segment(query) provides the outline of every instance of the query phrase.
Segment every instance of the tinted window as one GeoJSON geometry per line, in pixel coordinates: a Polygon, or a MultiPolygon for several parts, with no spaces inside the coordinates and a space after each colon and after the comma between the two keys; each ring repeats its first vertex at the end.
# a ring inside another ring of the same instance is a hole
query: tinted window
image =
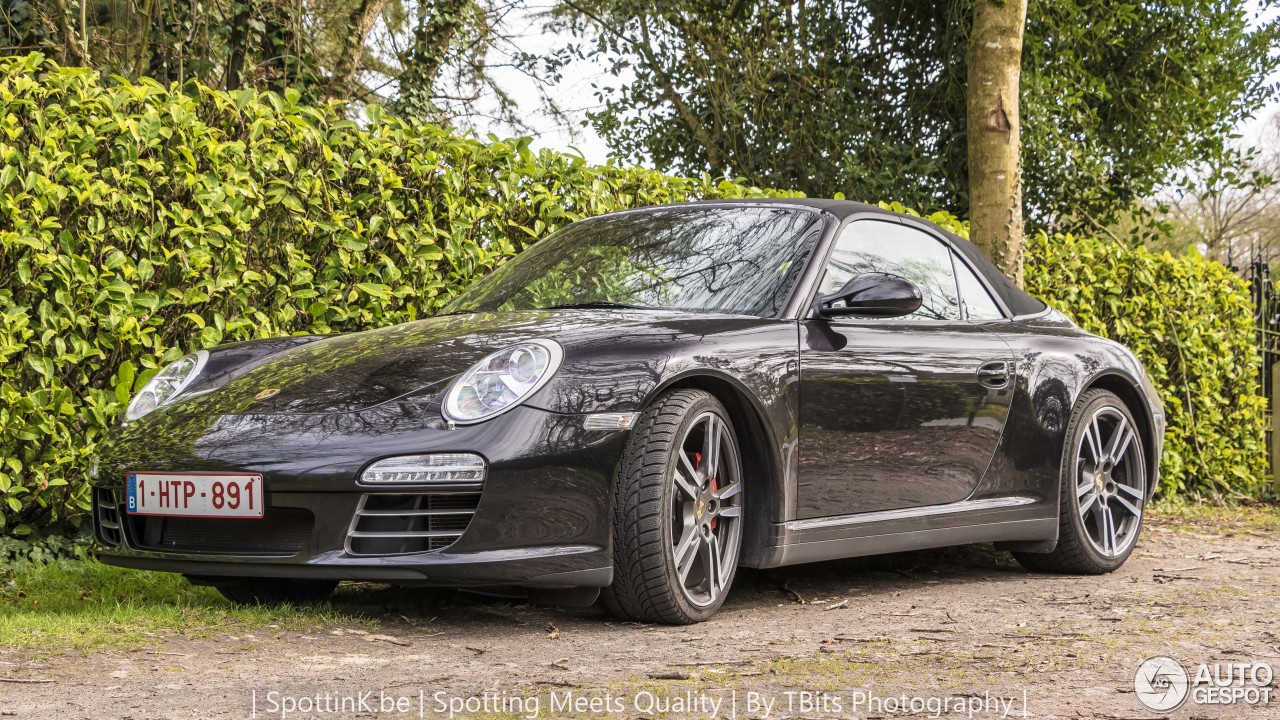
{"type": "Polygon", "coordinates": [[[987,291],[980,281],[959,257],[954,257],[954,264],[962,303],[964,307],[966,319],[975,320],[986,320],[1001,319],[1003,315],[998,306],[987,291]]]}
{"type": "Polygon", "coordinates": [[[871,272],[886,272],[909,279],[920,288],[923,298],[922,306],[917,312],[899,319],[916,320],[958,320],[961,316],[950,250],[936,239],[918,230],[895,223],[878,221],[859,221],[849,226],[839,238],[828,262],[822,290],[824,294],[835,292],[856,276],[871,272]]]}
{"type": "Polygon", "coordinates": [[[529,310],[576,303],[609,302],[657,308],[710,311],[759,316],[775,316],[785,301],[823,226],[822,215],[805,208],[745,207],[687,207],[610,215],[574,223],[535,245],[472,286],[445,308],[445,312],[529,310]]]}

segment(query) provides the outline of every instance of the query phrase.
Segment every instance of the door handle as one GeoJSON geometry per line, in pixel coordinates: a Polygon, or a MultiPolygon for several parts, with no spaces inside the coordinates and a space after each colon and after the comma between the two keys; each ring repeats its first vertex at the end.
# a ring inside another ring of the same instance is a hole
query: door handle
{"type": "Polygon", "coordinates": [[[1009,363],[1006,361],[993,361],[980,364],[976,374],[979,382],[985,386],[997,389],[1002,388],[1008,385],[1010,372],[1009,363]]]}

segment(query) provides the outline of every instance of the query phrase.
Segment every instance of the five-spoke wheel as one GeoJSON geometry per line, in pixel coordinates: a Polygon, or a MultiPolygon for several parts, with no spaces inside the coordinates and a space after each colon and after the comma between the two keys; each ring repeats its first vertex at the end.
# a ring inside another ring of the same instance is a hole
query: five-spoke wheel
{"type": "Polygon", "coordinates": [[[690,389],[667,392],[644,411],[632,432],[618,470],[617,495],[614,505],[614,582],[601,595],[606,606],[618,617],[646,622],[691,623],[709,618],[722,604],[735,575],[741,545],[745,494],[737,437],[724,406],[710,393],[690,389]]]}

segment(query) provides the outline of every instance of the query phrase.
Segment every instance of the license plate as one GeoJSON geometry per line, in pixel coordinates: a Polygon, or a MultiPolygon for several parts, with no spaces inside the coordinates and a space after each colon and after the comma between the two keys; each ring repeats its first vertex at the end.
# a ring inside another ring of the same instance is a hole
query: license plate
{"type": "Polygon", "coordinates": [[[226,473],[189,474],[185,473],[129,473],[127,477],[127,510],[128,514],[171,516],[257,518],[263,517],[263,478],[260,474],[226,473]]]}

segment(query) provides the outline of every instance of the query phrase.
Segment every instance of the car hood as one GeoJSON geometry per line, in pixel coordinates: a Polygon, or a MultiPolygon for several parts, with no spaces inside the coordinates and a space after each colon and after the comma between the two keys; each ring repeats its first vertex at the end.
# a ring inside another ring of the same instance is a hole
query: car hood
{"type": "Polygon", "coordinates": [[[247,370],[224,373],[208,387],[197,384],[164,410],[166,414],[228,415],[240,414],[320,414],[357,412],[410,395],[427,402],[436,401],[451,380],[487,355],[522,340],[551,337],[564,345],[568,356],[574,347],[600,344],[602,340],[615,341],[626,335],[683,334],[681,327],[691,323],[700,325],[709,321],[750,320],[733,316],[707,316],[673,312],[561,310],[445,316],[362,332],[331,336],[293,347],[246,364],[247,370]]]}

